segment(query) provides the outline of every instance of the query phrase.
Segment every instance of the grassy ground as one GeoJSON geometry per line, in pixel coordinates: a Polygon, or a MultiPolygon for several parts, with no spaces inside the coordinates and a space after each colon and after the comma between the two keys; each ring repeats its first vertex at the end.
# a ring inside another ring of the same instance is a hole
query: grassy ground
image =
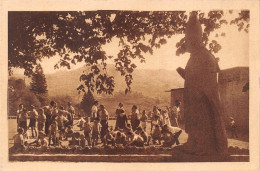
{"type": "MultiPolygon", "coordinates": [[[[101,147],[101,144],[91,149],[87,148],[83,149],[72,147],[74,148],[70,148],[50,147],[44,152],[39,151],[39,149],[33,148],[27,150],[26,153],[20,153],[16,154],[10,153],[9,158],[10,161],[56,161],[91,162],[240,162],[245,162],[249,161],[249,142],[228,138],[229,151],[229,155],[225,156],[200,156],[186,153],[182,150],[182,146],[173,146],[173,148],[163,148],[158,145],[152,145],[139,148],[133,147],[101,147]]],[[[9,119],[8,122],[9,132],[8,136],[9,140],[9,148],[13,146],[13,137],[16,133],[16,119],[9,119]]],[[[181,145],[187,141],[188,135],[183,131],[179,138],[181,145]]],[[[109,126],[115,126],[115,120],[109,120],[109,126]]],[[[80,131],[76,124],[73,129],[83,134],[83,131],[80,131]]],[[[63,141],[62,145],[67,145],[69,141],[63,141]]],[[[148,133],[150,133],[150,123],[148,123],[148,133]]],[[[28,142],[32,142],[34,139],[30,138],[28,142]]],[[[31,136],[31,132],[32,131],[28,130],[29,136],[31,136]]]]}
{"type": "MultiPolygon", "coordinates": [[[[16,119],[9,119],[8,122],[8,130],[9,132],[8,137],[9,143],[9,148],[12,147],[13,143],[13,137],[16,133],[17,128],[16,125],[16,119]]],[[[228,141],[228,145],[231,146],[240,148],[249,149],[249,143],[245,141],[242,141],[237,139],[233,139],[229,138],[228,141]]],[[[184,130],[183,133],[180,135],[179,140],[181,144],[185,143],[187,141],[188,135],[187,135],[184,130]]],[[[109,126],[113,126],[113,128],[115,124],[115,120],[109,120],[109,126]]],[[[78,131],[83,134],[83,131],[79,131],[79,128],[75,125],[73,129],[75,130],[73,131],[78,131]]],[[[147,126],[147,132],[150,133],[150,123],[148,123],[147,126]]],[[[29,136],[31,136],[31,132],[29,129],[29,136]]],[[[29,125],[29,120],[28,123],[29,125]]],[[[76,120],[75,123],[77,122],[76,120]]]]}

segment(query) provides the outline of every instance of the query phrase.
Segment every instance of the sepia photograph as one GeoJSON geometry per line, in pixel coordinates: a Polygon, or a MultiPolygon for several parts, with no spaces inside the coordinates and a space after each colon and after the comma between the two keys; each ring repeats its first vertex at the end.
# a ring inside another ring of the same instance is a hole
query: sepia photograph
{"type": "Polygon", "coordinates": [[[9,161],[58,161],[81,162],[250,162],[249,137],[249,50],[250,10],[239,10],[151,11],[117,10],[73,11],[8,11],[8,139],[9,161]]]}
{"type": "Polygon", "coordinates": [[[143,0],[137,1],[93,0],[70,2],[66,0],[44,1],[11,0],[2,2],[0,19],[1,23],[0,37],[1,47],[0,74],[1,101],[0,106],[2,116],[0,133],[1,137],[0,170],[83,170],[157,170],[226,170],[230,171],[259,170],[259,93],[260,88],[259,27],[259,2],[251,1],[213,1],[207,3],[203,1],[151,1],[143,0]]]}

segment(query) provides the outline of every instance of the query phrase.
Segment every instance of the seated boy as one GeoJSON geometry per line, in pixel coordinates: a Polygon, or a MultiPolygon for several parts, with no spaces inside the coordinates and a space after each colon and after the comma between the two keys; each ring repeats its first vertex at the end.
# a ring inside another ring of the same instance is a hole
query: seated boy
{"type": "Polygon", "coordinates": [[[128,145],[133,146],[142,147],[144,146],[144,142],[143,138],[139,135],[138,135],[133,132],[128,132],[127,135],[129,139],[128,145]]]}
{"type": "Polygon", "coordinates": [[[46,148],[48,146],[48,142],[46,138],[45,137],[45,133],[42,131],[40,131],[38,136],[35,141],[32,142],[28,145],[36,144],[37,148],[38,147],[46,148]]]}
{"type": "Polygon", "coordinates": [[[152,140],[154,145],[155,144],[157,143],[157,140],[161,146],[161,132],[160,128],[158,124],[157,123],[154,127],[154,128],[151,134],[152,140]]]}
{"type": "Polygon", "coordinates": [[[167,126],[169,125],[164,125],[162,129],[162,135],[163,133],[162,139],[163,137],[164,142],[163,146],[170,147],[176,143],[176,145],[179,145],[180,143],[178,139],[180,135],[182,132],[183,131],[179,128],[177,127],[167,126]]]}
{"type": "Polygon", "coordinates": [[[86,140],[84,135],[82,134],[81,133],[79,142],[80,144],[79,145],[83,148],[85,148],[86,144],[85,143],[86,140]]]}
{"type": "Polygon", "coordinates": [[[139,135],[143,138],[144,142],[145,145],[149,145],[150,137],[148,134],[148,133],[145,132],[141,126],[140,126],[138,127],[137,128],[137,129],[135,133],[138,135],[139,135]]]}
{"type": "Polygon", "coordinates": [[[25,148],[24,142],[23,131],[24,131],[23,128],[18,128],[18,134],[17,134],[13,136],[14,142],[13,150],[19,152],[23,151],[25,148]]]}
{"type": "Polygon", "coordinates": [[[114,143],[115,141],[115,145],[118,144],[126,145],[126,137],[124,133],[119,131],[116,133],[114,140],[115,138],[114,143]]]}
{"type": "Polygon", "coordinates": [[[74,133],[72,129],[72,127],[73,126],[69,125],[65,133],[65,140],[68,140],[68,138],[71,138],[73,133],[74,133]]]}
{"type": "Polygon", "coordinates": [[[80,136],[79,132],[76,132],[72,134],[72,139],[73,140],[69,141],[69,145],[71,146],[75,146],[76,144],[76,146],[80,145],[79,136],[80,136]]]}
{"type": "Polygon", "coordinates": [[[114,137],[112,133],[113,133],[112,130],[112,128],[109,129],[111,130],[107,129],[106,134],[104,137],[104,146],[107,145],[112,144],[110,145],[114,145],[114,137]]]}

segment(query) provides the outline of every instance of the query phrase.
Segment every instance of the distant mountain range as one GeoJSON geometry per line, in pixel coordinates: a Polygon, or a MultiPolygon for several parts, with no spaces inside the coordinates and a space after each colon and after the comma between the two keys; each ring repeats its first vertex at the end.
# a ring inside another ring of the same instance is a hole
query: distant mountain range
{"type": "MultiPolygon", "coordinates": [[[[133,92],[141,92],[145,96],[153,98],[163,99],[171,97],[164,91],[174,88],[178,88],[183,87],[184,80],[181,78],[175,70],[166,70],[162,69],[158,70],[146,69],[136,69],[133,74],[133,82],[131,87],[133,92]]],[[[75,99],[76,101],[81,100],[81,95],[80,98],[76,89],[80,84],[79,77],[87,67],[83,67],[78,69],[67,71],[58,71],[52,74],[46,74],[47,83],[48,87],[48,92],[50,96],[57,96],[68,95],[75,99]]],[[[108,74],[114,76],[115,82],[115,92],[124,91],[126,87],[125,81],[123,76],[121,76],[120,72],[116,71],[114,65],[110,64],[107,67],[108,74]]],[[[14,75],[11,77],[20,78],[24,78],[24,75],[14,75]]],[[[25,78],[26,83],[28,86],[30,82],[30,78],[25,78]]]]}

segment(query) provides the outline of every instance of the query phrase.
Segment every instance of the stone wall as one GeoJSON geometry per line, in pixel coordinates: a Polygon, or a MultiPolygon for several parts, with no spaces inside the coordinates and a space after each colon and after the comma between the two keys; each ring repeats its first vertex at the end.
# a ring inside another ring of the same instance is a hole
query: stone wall
{"type": "Polygon", "coordinates": [[[249,81],[249,68],[247,67],[237,67],[235,68],[234,68],[223,70],[219,73],[218,81],[219,83],[219,91],[222,104],[225,118],[225,122],[227,126],[228,125],[230,121],[230,117],[234,118],[237,125],[241,128],[249,130],[249,91],[243,92],[243,88],[249,81]]]}
{"type": "MultiPolygon", "coordinates": [[[[236,67],[234,68],[227,69],[225,70],[221,70],[221,71],[218,76],[219,89],[219,93],[223,109],[224,119],[226,125],[228,126],[230,122],[230,117],[234,118],[238,127],[244,130],[248,130],[249,128],[249,91],[243,92],[243,88],[249,81],[249,68],[247,67],[236,67]]],[[[171,106],[175,105],[175,100],[180,100],[182,104],[181,105],[181,111],[182,117],[184,114],[184,109],[183,96],[184,88],[176,88],[178,89],[173,89],[169,92],[171,92],[171,106]]]]}

